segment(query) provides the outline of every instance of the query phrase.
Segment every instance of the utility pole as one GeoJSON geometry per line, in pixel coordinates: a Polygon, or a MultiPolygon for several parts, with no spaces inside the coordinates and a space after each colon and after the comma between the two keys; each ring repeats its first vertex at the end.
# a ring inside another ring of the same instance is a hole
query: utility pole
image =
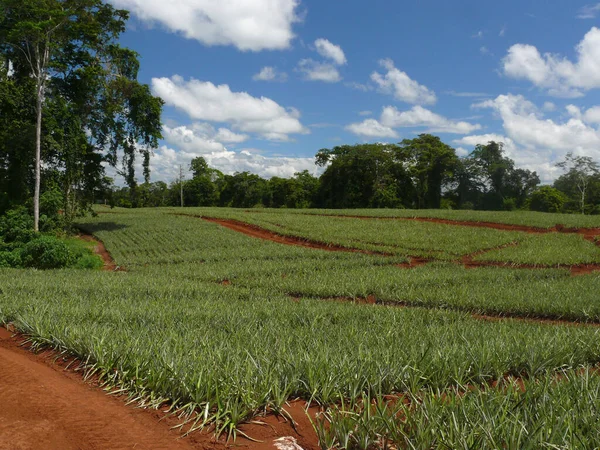
{"type": "Polygon", "coordinates": [[[183,188],[183,167],[184,166],[180,165],[180,193],[181,205],[182,209],[184,207],[183,188]]]}

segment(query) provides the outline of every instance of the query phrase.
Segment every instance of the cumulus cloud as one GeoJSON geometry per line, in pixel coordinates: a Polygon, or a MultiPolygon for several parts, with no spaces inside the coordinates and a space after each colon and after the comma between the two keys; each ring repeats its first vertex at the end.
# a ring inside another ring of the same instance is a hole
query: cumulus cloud
{"type": "Polygon", "coordinates": [[[513,78],[528,80],[538,87],[547,90],[549,94],[557,97],[574,98],[583,96],[586,91],[600,87],[600,29],[593,27],[576,47],[577,56],[575,63],[559,55],[548,53],[542,55],[536,47],[525,44],[517,44],[512,46],[503,60],[503,70],[506,75],[513,78]]]}
{"type": "Polygon", "coordinates": [[[323,38],[315,40],[315,46],[318,53],[324,58],[332,60],[335,64],[339,65],[343,65],[347,63],[347,60],[344,52],[341,47],[330,42],[329,40],[323,38]]]}
{"type": "Polygon", "coordinates": [[[380,65],[388,71],[384,74],[374,72],[371,76],[372,81],[376,84],[381,92],[392,95],[398,100],[412,104],[434,104],[437,100],[435,93],[424,86],[413,80],[404,72],[396,68],[393,61],[389,59],[380,60],[380,65]]]}
{"type": "Polygon", "coordinates": [[[517,146],[513,140],[505,136],[493,133],[489,133],[490,134],[473,135],[462,137],[463,138],[452,140],[455,145],[466,146],[470,149],[469,152],[473,150],[475,146],[480,144],[485,145],[492,141],[504,143],[504,149],[508,157],[513,158],[517,156],[517,146]]]}
{"type": "Polygon", "coordinates": [[[160,96],[168,105],[176,107],[187,113],[192,120],[201,120],[231,124],[234,130],[246,133],[257,133],[266,139],[284,141],[289,140],[289,134],[305,134],[309,132],[300,122],[300,113],[295,108],[284,108],[274,101],[265,97],[254,97],[245,92],[233,92],[228,85],[216,85],[212,83],[191,79],[187,82],[181,77],[176,75],[170,78],[152,78],[152,86],[154,94],[160,96]]]}
{"type": "Polygon", "coordinates": [[[600,131],[589,124],[600,118],[600,108],[591,108],[584,112],[572,105],[567,110],[571,116],[568,120],[561,122],[544,118],[543,113],[533,104],[520,95],[509,95],[498,96],[495,100],[489,100],[473,106],[477,108],[491,108],[496,112],[502,121],[505,132],[507,138],[511,139],[517,149],[513,158],[519,165],[532,170],[536,170],[544,181],[551,181],[561,173],[553,165],[562,159],[570,150],[577,154],[590,156],[596,159],[600,158],[600,131]]]}
{"type": "Polygon", "coordinates": [[[276,68],[270,66],[266,66],[261,69],[261,71],[253,76],[253,81],[275,81],[282,82],[286,81],[288,77],[287,73],[283,72],[279,72],[276,68]]]}
{"type": "Polygon", "coordinates": [[[346,130],[354,134],[365,137],[372,138],[398,138],[399,136],[395,130],[382,124],[377,119],[366,119],[365,121],[358,123],[354,123],[347,126],[346,130]]]}
{"type": "Polygon", "coordinates": [[[232,45],[243,51],[279,50],[289,48],[294,35],[292,28],[294,23],[300,21],[297,10],[301,0],[131,0],[108,0],[116,6],[132,11],[140,20],[152,24],[160,24],[169,31],[178,33],[189,39],[194,39],[206,45],[232,45]]]}
{"type": "Polygon", "coordinates": [[[476,130],[481,129],[481,125],[477,124],[473,124],[463,121],[455,121],[451,120],[418,105],[407,111],[399,111],[396,107],[388,106],[384,108],[380,120],[383,125],[391,128],[408,127],[427,127],[430,132],[461,134],[466,134],[471,133],[476,130]]]}
{"type": "Polygon", "coordinates": [[[323,62],[319,62],[309,58],[301,60],[298,65],[298,71],[304,74],[305,79],[311,81],[320,81],[332,83],[339,82],[342,78],[337,68],[332,64],[323,62]]]}
{"type": "Polygon", "coordinates": [[[396,107],[390,106],[384,107],[379,120],[373,119],[367,119],[362,122],[350,124],[345,129],[355,134],[366,137],[378,137],[397,138],[398,134],[395,129],[398,128],[417,128],[424,127],[429,132],[460,134],[469,134],[476,130],[481,129],[481,125],[468,123],[469,122],[451,120],[418,105],[407,111],[399,111],[396,107]]]}
{"type": "Polygon", "coordinates": [[[163,132],[166,144],[155,151],[151,160],[152,180],[174,181],[178,178],[180,165],[187,169],[192,159],[200,156],[205,158],[210,167],[216,168],[226,174],[248,171],[269,179],[274,176],[285,177],[292,177],[294,173],[306,170],[316,175],[320,174],[322,170],[315,165],[313,158],[265,156],[260,149],[244,148],[237,151],[229,149],[218,140],[221,131],[212,129],[210,125],[200,123],[189,126],[163,127],[163,132]]]}

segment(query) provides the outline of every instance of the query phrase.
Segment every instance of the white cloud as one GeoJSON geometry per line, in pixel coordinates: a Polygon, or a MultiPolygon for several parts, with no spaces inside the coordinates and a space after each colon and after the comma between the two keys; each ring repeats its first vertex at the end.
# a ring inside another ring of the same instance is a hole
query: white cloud
{"type": "Polygon", "coordinates": [[[333,60],[337,65],[343,65],[347,63],[346,57],[341,47],[330,42],[329,40],[320,38],[315,41],[315,46],[318,53],[324,58],[333,60]]]}
{"type": "Polygon", "coordinates": [[[590,108],[586,111],[584,115],[584,119],[587,123],[596,124],[600,124],[600,106],[596,106],[591,108],[590,108]]]}
{"type": "Polygon", "coordinates": [[[583,96],[585,91],[600,87],[600,29],[593,27],[576,47],[577,59],[575,63],[561,56],[548,53],[542,55],[535,46],[523,44],[512,45],[503,61],[503,70],[506,75],[513,78],[528,80],[540,88],[547,89],[549,94],[557,97],[574,98],[583,96]]]}
{"type": "Polygon", "coordinates": [[[305,134],[309,132],[301,123],[299,119],[300,115],[296,109],[283,107],[271,99],[264,97],[256,98],[245,92],[232,92],[228,85],[216,85],[212,83],[191,79],[187,82],[181,77],[176,75],[170,78],[152,78],[152,84],[153,92],[164,100],[167,105],[176,107],[184,111],[194,120],[230,123],[235,130],[245,133],[257,133],[266,139],[284,141],[289,140],[289,134],[305,134]]]}
{"type": "Polygon", "coordinates": [[[143,21],[152,24],[157,23],[165,27],[168,31],[179,33],[189,39],[194,39],[206,45],[232,45],[243,51],[277,50],[289,48],[294,35],[292,25],[300,20],[296,11],[301,0],[110,0],[115,6],[130,10],[143,21]]]}
{"type": "Polygon", "coordinates": [[[364,110],[366,111],[360,111],[358,114],[361,116],[369,116],[373,114],[373,112],[368,110],[364,110]]]}
{"type": "Polygon", "coordinates": [[[543,181],[551,181],[561,173],[553,165],[562,159],[570,151],[580,155],[590,156],[595,159],[600,159],[600,131],[585,123],[600,119],[600,109],[591,108],[583,114],[579,108],[572,106],[566,109],[571,116],[568,120],[560,123],[550,119],[545,119],[537,107],[522,96],[509,94],[499,96],[493,100],[489,100],[473,106],[480,108],[492,108],[502,120],[507,139],[511,139],[518,150],[513,158],[518,165],[537,171],[540,175],[543,181]]]}
{"type": "Polygon", "coordinates": [[[345,85],[346,86],[350,88],[364,92],[368,92],[373,90],[374,89],[372,85],[367,84],[363,84],[356,82],[346,82],[345,85]]]}
{"type": "Polygon", "coordinates": [[[417,127],[426,127],[429,132],[461,134],[467,134],[482,128],[479,124],[473,124],[462,121],[455,121],[448,119],[418,105],[407,111],[399,111],[396,107],[390,106],[384,107],[380,119],[367,119],[360,123],[354,123],[346,127],[346,130],[358,135],[368,137],[378,137],[397,138],[398,134],[394,129],[406,127],[410,128],[417,127]]]}
{"type": "Polygon", "coordinates": [[[217,131],[209,124],[198,123],[189,128],[184,126],[172,127],[163,124],[163,135],[166,142],[173,145],[177,145],[181,149],[193,153],[199,154],[223,151],[225,147],[222,142],[217,139],[217,131]]]}
{"type": "Polygon", "coordinates": [[[236,151],[232,151],[216,140],[220,133],[220,129],[213,139],[206,134],[214,131],[209,124],[195,124],[190,127],[183,126],[173,127],[163,126],[163,132],[167,145],[162,146],[155,151],[151,160],[152,180],[174,181],[179,175],[179,165],[187,169],[192,159],[200,156],[205,158],[210,167],[218,169],[227,174],[246,171],[252,172],[266,178],[275,176],[286,177],[291,177],[297,172],[308,170],[314,174],[319,174],[321,170],[314,163],[314,158],[305,158],[270,156],[263,156],[261,150],[247,148],[236,151]]]}
{"type": "Polygon", "coordinates": [[[347,126],[346,130],[354,134],[365,137],[374,138],[397,138],[400,136],[393,129],[382,124],[377,119],[367,119],[360,123],[354,123],[347,126]]]}
{"type": "Polygon", "coordinates": [[[429,131],[442,133],[465,134],[471,133],[476,130],[481,129],[481,125],[468,123],[463,121],[453,121],[435,113],[418,105],[407,111],[399,111],[396,107],[388,106],[383,109],[380,121],[382,125],[392,128],[407,127],[427,127],[429,131]]]}
{"type": "Polygon", "coordinates": [[[381,92],[392,95],[398,100],[412,104],[434,104],[437,100],[435,93],[426,87],[411,79],[405,72],[401,71],[394,66],[394,62],[390,59],[385,59],[380,61],[380,65],[388,72],[383,75],[375,71],[371,76],[372,81],[375,82],[381,92]]]}
{"type": "Polygon", "coordinates": [[[504,37],[506,33],[507,29],[507,27],[505,24],[501,29],[499,33],[499,37],[504,37]]]}
{"type": "Polygon", "coordinates": [[[543,106],[544,111],[551,112],[556,110],[556,105],[552,102],[546,101],[543,106]]]}
{"type": "Polygon", "coordinates": [[[253,76],[253,81],[277,81],[282,82],[286,81],[288,77],[287,73],[283,72],[279,72],[276,68],[270,66],[266,66],[261,69],[261,71],[253,76]]]}
{"type": "Polygon", "coordinates": [[[583,111],[578,107],[574,105],[567,105],[566,108],[567,112],[572,118],[580,120],[588,124],[600,124],[600,106],[595,106],[583,111]]]}
{"type": "Polygon", "coordinates": [[[298,65],[298,70],[304,74],[306,80],[313,81],[320,81],[332,83],[338,82],[342,79],[338,70],[333,64],[320,62],[309,59],[302,59],[298,65]]]}
{"type": "Polygon", "coordinates": [[[485,145],[492,141],[504,143],[504,149],[508,157],[513,158],[517,156],[517,147],[513,140],[500,134],[488,133],[490,134],[474,135],[466,136],[459,139],[453,140],[453,143],[457,145],[466,146],[470,149],[468,152],[469,153],[473,150],[475,146],[480,144],[485,145]]]}
{"type": "Polygon", "coordinates": [[[577,18],[582,19],[595,19],[600,11],[600,3],[598,3],[594,5],[586,5],[580,9],[578,13],[577,18]]]}

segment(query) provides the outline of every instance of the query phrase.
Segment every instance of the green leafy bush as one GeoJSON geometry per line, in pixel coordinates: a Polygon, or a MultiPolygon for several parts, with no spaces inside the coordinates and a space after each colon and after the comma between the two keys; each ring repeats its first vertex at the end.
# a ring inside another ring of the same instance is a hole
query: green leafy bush
{"type": "Polygon", "coordinates": [[[554,212],[552,213],[560,212],[568,199],[562,192],[549,186],[543,186],[533,193],[530,200],[530,210],[542,212],[554,212]]]}
{"type": "Polygon", "coordinates": [[[0,251],[0,268],[15,268],[21,266],[21,253],[19,249],[11,251],[0,251]]]}
{"type": "Polygon", "coordinates": [[[5,246],[10,250],[19,246],[20,245],[9,245],[14,243],[21,244],[26,243],[32,240],[35,236],[33,229],[33,218],[25,207],[20,207],[7,211],[5,215],[0,216],[0,240],[4,242],[5,246]]]}
{"type": "Polygon", "coordinates": [[[21,265],[28,268],[47,269],[54,269],[66,267],[76,262],[76,258],[65,243],[56,237],[48,236],[41,236],[24,245],[21,251],[21,265]]]}

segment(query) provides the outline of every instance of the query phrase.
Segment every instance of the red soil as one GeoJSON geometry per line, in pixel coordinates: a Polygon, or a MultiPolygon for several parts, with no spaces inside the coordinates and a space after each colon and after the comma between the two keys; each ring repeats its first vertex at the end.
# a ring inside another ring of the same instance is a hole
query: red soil
{"type": "Polygon", "coordinates": [[[48,352],[37,356],[19,347],[17,342],[6,329],[0,327],[0,396],[3,406],[0,410],[0,447],[8,449],[54,450],[85,449],[190,449],[195,448],[183,440],[177,440],[179,436],[169,430],[167,425],[160,424],[147,412],[131,407],[125,407],[122,401],[105,395],[102,391],[91,387],[52,361],[55,356],[48,352]]]}
{"type": "Polygon", "coordinates": [[[110,271],[125,271],[125,269],[117,265],[112,257],[102,242],[93,236],[89,234],[80,234],[79,238],[85,241],[95,243],[94,252],[101,257],[104,263],[103,270],[110,271]]]}
{"type": "MultiPolygon", "coordinates": [[[[172,428],[178,424],[177,419],[165,416],[162,412],[145,410],[126,405],[124,399],[117,396],[109,396],[93,382],[84,382],[80,372],[74,372],[72,362],[49,350],[36,354],[24,349],[24,338],[0,327],[0,396],[4,407],[0,409],[0,448],[20,450],[119,449],[163,449],[167,450],[188,449],[201,450],[235,448],[254,450],[274,450],[276,440],[284,437],[295,441],[305,450],[318,450],[318,440],[305,411],[306,402],[295,401],[284,407],[287,418],[273,414],[255,418],[252,423],[241,426],[241,430],[259,443],[241,437],[227,445],[224,438],[216,441],[212,432],[195,432],[184,438],[172,428]],[[290,416],[295,423],[292,427],[290,416]]],[[[318,408],[312,407],[307,412],[314,418],[318,412],[318,408]]]]}

